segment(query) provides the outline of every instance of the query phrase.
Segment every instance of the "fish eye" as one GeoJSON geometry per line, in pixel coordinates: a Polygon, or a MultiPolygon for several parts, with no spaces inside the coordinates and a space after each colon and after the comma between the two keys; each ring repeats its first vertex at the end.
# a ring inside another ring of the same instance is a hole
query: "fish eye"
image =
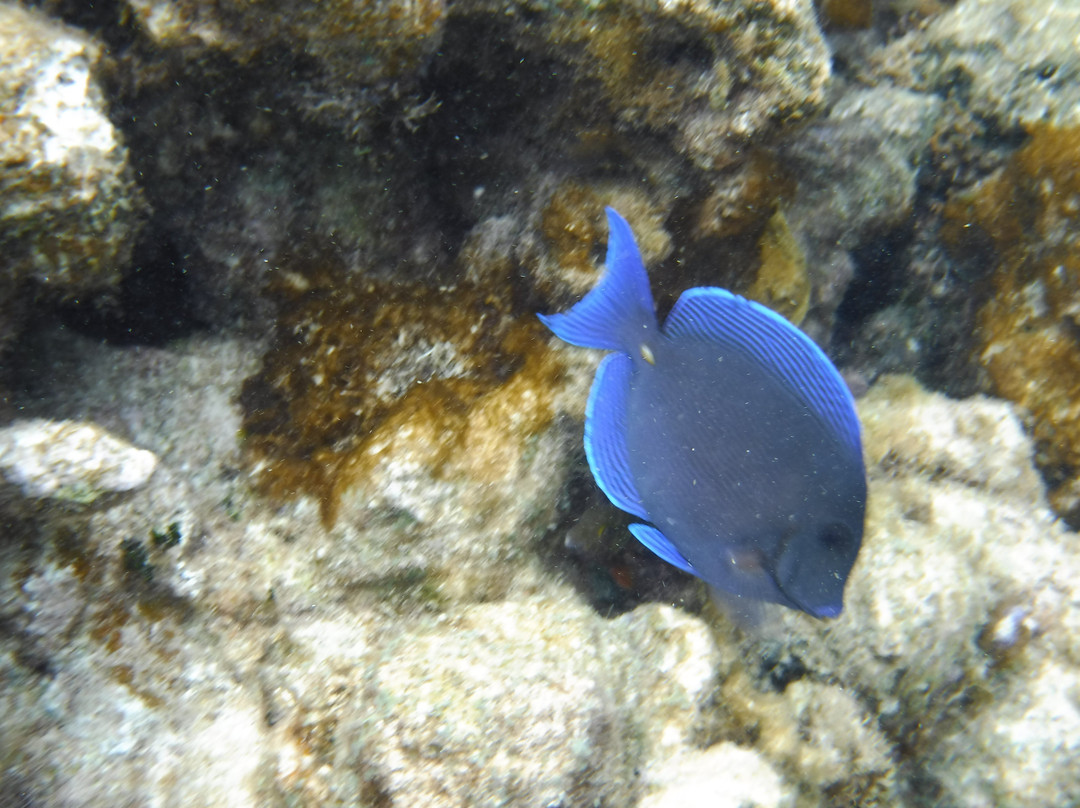
{"type": "Polygon", "coordinates": [[[852,534],[850,530],[846,525],[837,522],[828,524],[820,530],[818,534],[818,541],[821,546],[828,550],[839,550],[849,544],[852,538],[852,534]]]}

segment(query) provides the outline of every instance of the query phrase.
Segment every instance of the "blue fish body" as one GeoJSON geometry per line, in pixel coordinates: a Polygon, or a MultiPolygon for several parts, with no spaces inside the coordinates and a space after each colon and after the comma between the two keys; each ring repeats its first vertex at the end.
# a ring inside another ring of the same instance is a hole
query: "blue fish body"
{"type": "Polygon", "coordinates": [[[615,505],[644,521],[630,525],[632,534],[655,554],[734,598],[774,602],[823,618],[841,614],[844,586],[862,543],[867,488],[859,424],[851,394],[831,361],[804,333],[773,311],[719,288],[703,287],[685,291],[660,328],[646,272],[629,224],[608,207],[609,237],[605,275],[594,289],[566,313],[539,316],[558,337],[571,344],[613,351],[598,368],[586,409],[585,450],[596,483],[615,505]]]}

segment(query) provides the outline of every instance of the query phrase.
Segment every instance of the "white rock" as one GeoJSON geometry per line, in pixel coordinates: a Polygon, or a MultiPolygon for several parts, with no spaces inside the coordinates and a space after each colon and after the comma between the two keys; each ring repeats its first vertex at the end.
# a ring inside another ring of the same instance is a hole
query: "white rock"
{"type": "Polygon", "coordinates": [[[84,503],[92,502],[105,493],[129,491],[142,486],[150,477],[157,465],[157,457],[151,452],[137,448],[111,435],[92,423],[87,422],[30,419],[16,422],[0,431],[0,473],[8,482],[17,486],[27,498],[47,498],[84,503]]]}

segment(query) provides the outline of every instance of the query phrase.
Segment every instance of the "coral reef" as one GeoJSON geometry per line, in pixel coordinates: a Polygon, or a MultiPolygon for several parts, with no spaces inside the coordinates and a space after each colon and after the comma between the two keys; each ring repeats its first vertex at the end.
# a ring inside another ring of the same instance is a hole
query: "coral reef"
{"type": "MultiPolygon", "coordinates": [[[[883,3],[875,5],[877,31],[838,38],[843,61],[858,82],[874,88],[865,96],[894,104],[887,118],[892,124],[915,122],[930,135],[908,141],[922,150],[910,219],[891,222],[890,229],[857,245],[851,254],[853,275],[845,307],[836,318],[852,324],[834,343],[849,365],[867,379],[883,372],[915,371],[925,383],[959,396],[994,389],[971,358],[982,351],[979,313],[993,284],[989,277],[997,263],[981,244],[964,237],[962,249],[946,249],[943,242],[957,244],[955,227],[949,223],[966,188],[987,179],[1004,166],[1025,137],[1025,128],[1047,124],[1061,129],[1075,128],[1080,69],[1073,41],[1078,11],[1070,4],[1049,0],[1027,3],[1010,0],[964,0],[954,3],[883,3]],[[935,106],[930,116],[901,112],[899,90],[915,103],[935,106]]],[[[886,199],[898,189],[882,185],[877,199],[886,199]]],[[[794,230],[801,230],[797,217],[792,216],[794,230]]],[[[812,253],[810,267],[820,264],[812,253]]]]}
{"type": "Polygon", "coordinates": [[[871,468],[871,493],[866,546],[848,588],[846,615],[834,625],[816,627],[822,643],[786,640],[788,647],[815,675],[835,679],[861,695],[862,703],[876,705],[878,727],[905,759],[913,797],[966,806],[1068,804],[1080,797],[1067,760],[1077,752],[1080,710],[1062,696],[1080,680],[1075,652],[1078,557],[1074,538],[1051,513],[1032,461],[1033,449],[1015,414],[1006,403],[978,397],[956,402],[924,391],[908,377],[885,377],[860,404],[871,468]],[[1055,716],[1029,735],[1025,729],[1055,716]],[[975,745],[970,742],[978,732],[990,732],[975,745]],[[1016,767],[1016,760],[1031,761],[1031,767],[1016,767]]]}
{"type": "MultiPolygon", "coordinates": [[[[784,612],[751,633],[652,603],[608,621],[584,605],[579,594],[537,566],[535,553],[508,532],[535,536],[540,528],[512,520],[513,501],[487,505],[504,511],[476,524],[481,507],[460,493],[435,515],[378,521],[371,510],[361,531],[356,510],[346,512],[352,527],[320,532],[316,513],[269,511],[235,478],[236,441],[204,442],[207,417],[240,423],[231,395],[253,363],[243,347],[191,342],[182,353],[157,351],[136,361],[123,349],[78,363],[85,380],[102,379],[81,405],[92,412],[110,401],[131,435],[161,436],[158,470],[142,488],[97,510],[72,513],[57,502],[18,517],[0,553],[0,615],[4,622],[4,770],[27,774],[18,788],[40,800],[101,804],[121,792],[141,801],[166,792],[205,804],[254,805],[285,798],[300,804],[417,804],[437,793],[451,805],[530,804],[531,794],[577,806],[600,800],[655,806],[722,791],[765,805],[916,805],[928,792],[955,804],[1067,804],[1080,715],[1064,694],[1077,684],[1076,552],[1046,507],[1030,444],[1008,404],[985,399],[950,401],[898,376],[882,380],[860,404],[871,471],[871,506],[865,550],[850,581],[845,616],[828,624],[784,612]],[[193,487],[178,473],[200,440],[213,473],[193,487]],[[121,398],[95,362],[137,382],[121,398]],[[121,740],[125,755],[100,755],[99,733],[121,740]],[[1009,766],[1019,748],[1038,770],[1009,766]],[[60,769],[43,765],[60,753],[70,764],[60,769]]],[[[463,482],[414,478],[429,504],[463,482]]],[[[563,382],[582,393],[590,375],[582,370],[563,382]]],[[[561,440],[536,471],[548,476],[561,440]]]]}
{"type": "Polygon", "coordinates": [[[369,686],[376,688],[375,710],[366,703],[350,705],[343,718],[348,730],[341,735],[360,733],[370,751],[373,772],[386,796],[395,804],[423,804],[443,800],[455,805],[549,804],[563,802],[586,805],[599,800],[632,805],[640,787],[635,768],[664,734],[655,732],[654,720],[680,735],[709,684],[715,651],[703,626],[664,607],[650,607],[605,627],[568,604],[528,601],[473,607],[435,625],[390,641],[382,650],[369,686]],[[675,664],[664,665],[659,658],[628,663],[633,647],[654,647],[659,636],[675,664]],[[498,745],[485,745],[483,738],[499,737],[498,745]],[[448,628],[455,639],[447,644],[448,628]]]}
{"type": "Polygon", "coordinates": [[[539,322],[518,316],[498,297],[499,293],[464,284],[452,288],[379,282],[348,274],[335,255],[306,256],[300,266],[283,268],[278,281],[283,308],[275,338],[259,372],[246,381],[241,396],[247,445],[256,459],[266,492],[279,499],[304,494],[317,498],[327,527],[334,523],[342,491],[371,475],[372,468],[389,457],[438,477],[465,473],[470,477],[512,476],[512,465],[525,445],[554,418],[551,390],[560,369],[540,336],[539,322]],[[505,440],[515,435],[518,449],[509,449],[505,440]]]}
{"type": "Polygon", "coordinates": [[[615,113],[615,130],[657,132],[668,138],[699,167],[710,169],[731,164],[739,146],[767,136],[788,120],[807,116],[822,106],[829,69],[827,52],[810,2],[759,3],[742,1],[722,4],[695,1],[673,5],[656,2],[594,6],[567,1],[550,10],[526,2],[505,4],[478,0],[453,5],[452,16],[464,17],[495,12],[506,15],[519,45],[569,65],[576,76],[574,91],[563,112],[580,117],[582,110],[612,126],[606,114],[615,113]]]}
{"type": "MultiPolygon", "coordinates": [[[[915,214],[918,170],[942,107],[938,99],[899,88],[879,87],[869,90],[854,85],[836,99],[828,114],[811,123],[800,138],[794,140],[783,150],[783,163],[798,185],[784,206],[787,223],[805,251],[810,292],[809,315],[803,327],[821,340],[832,330],[837,311],[857,271],[864,275],[861,283],[884,284],[877,267],[859,266],[863,244],[878,244],[893,231],[904,228],[915,214]]],[[[862,287],[853,292],[868,297],[862,287]]]]}
{"type": "MultiPolygon", "coordinates": [[[[452,286],[465,263],[455,259],[483,231],[489,218],[515,222],[513,271],[527,279],[516,300],[551,308],[587,286],[600,233],[577,233],[571,247],[560,214],[578,228],[605,202],[618,203],[645,237],[649,260],[676,262],[691,276],[677,285],[739,280],[741,265],[759,261],[758,242],[780,196],[793,187],[791,172],[767,170],[774,146],[824,106],[829,57],[810,2],[608,6],[459,3],[444,9],[440,3],[332,4],[317,11],[282,5],[141,0],[127,4],[126,47],[115,49],[115,105],[154,209],[163,213],[151,223],[160,253],[139,262],[185,279],[184,317],[262,331],[282,303],[266,269],[287,269],[293,254],[313,241],[338,244],[352,271],[452,286]],[[693,221],[709,219],[731,229],[734,210],[746,221],[734,238],[717,243],[693,221]],[[677,257],[669,245],[674,234],[682,246],[677,257]],[[600,202],[584,216],[587,196],[600,202]],[[648,190],[631,173],[650,178],[648,190]]],[[[843,270],[810,274],[810,300],[823,338],[844,285],[843,270]]],[[[794,243],[802,240],[803,221],[788,217],[794,243]]]]}
{"type": "Polygon", "coordinates": [[[1077,539],[1048,507],[1041,469],[1058,512],[1077,522],[1075,414],[1078,161],[1076,11],[1067,3],[1008,0],[764,0],[598,3],[475,0],[297,3],[228,0],[0,3],[0,117],[1,369],[0,488],[0,803],[46,805],[553,805],[1034,806],[1077,804],[1080,670],[1077,539]],[[590,485],[579,435],[596,353],[553,344],[533,315],[562,308],[596,283],[604,245],[603,205],[615,205],[637,230],[661,311],[687,286],[723,284],[782,310],[841,361],[861,397],[870,482],[868,529],[839,620],[776,613],[752,628],[731,623],[696,582],[638,548],[590,485]],[[1016,402],[930,393],[898,368],[958,395],[989,389],[1016,402]]]}
{"type": "MultiPolygon", "coordinates": [[[[4,740],[0,748],[6,771],[27,773],[19,790],[37,801],[103,804],[122,792],[137,800],[179,798],[205,804],[257,805],[286,799],[302,805],[414,804],[438,797],[453,805],[526,804],[537,794],[579,805],[607,799],[630,803],[641,786],[635,771],[643,759],[660,760],[683,745],[712,682],[717,655],[710,633],[698,619],[657,604],[610,622],[597,615],[563,586],[547,580],[544,593],[485,604],[460,604],[445,612],[390,607],[399,590],[419,587],[416,581],[385,582],[369,604],[357,599],[356,581],[323,573],[290,584],[302,565],[329,549],[335,566],[355,548],[322,544],[316,534],[259,541],[259,530],[206,518],[223,488],[219,480],[209,492],[179,485],[169,464],[181,462],[181,448],[143,492],[81,519],[52,521],[30,542],[31,522],[19,522],[28,540],[0,546],[0,613],[14,635],[4,634],[4,740]],[[71,764],[46,777],[44,764],[63,748],[71,764]],[[188,508],[175,522],[165,523],[167,503],[188,508]],[[115,545],[115,535],[141,529],[147,531],[115,545]],[[114,740],[102,748],[97,731],[114,740]]],[[[167,372],[167,357],[159,357],[157,378],[170,387],[210,357],[203,348],[167,372]]],[[[456,542],[451,522],[435,525],[443,541],[456,542]]],[[[194,414],[185,434],[196,440],[200,415],[194,414]]],[[[6,774],[1,793],[17,786],[6,774]]],[[[169,416],[151,407],[143,416],[169,416]]]]}

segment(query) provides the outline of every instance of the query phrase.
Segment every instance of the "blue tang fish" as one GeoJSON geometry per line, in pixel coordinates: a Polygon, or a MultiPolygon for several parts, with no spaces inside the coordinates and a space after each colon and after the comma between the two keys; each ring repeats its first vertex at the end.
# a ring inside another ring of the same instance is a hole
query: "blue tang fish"
{"type": "Polygon", "coordinates": [[[613,351],[599,366],[587,402],[584,444],[589,465],[597,483],[614,505],[644,521],[629,526],[633,535],[658,557],[706,581],[723,595],[750,602],[772,601],[823,619],[841,614],[844,586],[862,543],[867,488],[858,420],[850,391],[829,358],[804,333],[773,311],[721,288],[704,287],[685,290],[660,328],[643,262],[628,223],[608,207],[609,236],[605,274],[596,287],[566,313],[539,316],[560,339],[575,345],[613,351]]]}

